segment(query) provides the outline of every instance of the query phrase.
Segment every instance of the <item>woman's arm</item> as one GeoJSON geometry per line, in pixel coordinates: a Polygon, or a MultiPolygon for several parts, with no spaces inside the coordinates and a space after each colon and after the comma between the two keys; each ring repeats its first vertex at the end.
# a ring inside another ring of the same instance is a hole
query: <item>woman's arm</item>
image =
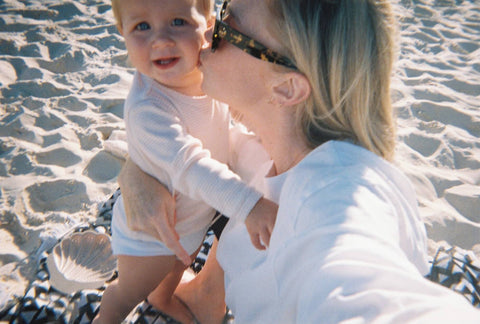
{"type": "Polygon", "coordinates": [[[175,199],[163,185],[154,178],[144,172],[134,163],[128,158],[118,178],[124,202],[128,225],[132,230],[145,232],[150,235],[159,238],[169,249],[173,251],[182,262],[187,266],[191,264],[191,260],[189,255],[179,242],[179,236],[175,230],[176,217],[175,212],[175,199]]]}

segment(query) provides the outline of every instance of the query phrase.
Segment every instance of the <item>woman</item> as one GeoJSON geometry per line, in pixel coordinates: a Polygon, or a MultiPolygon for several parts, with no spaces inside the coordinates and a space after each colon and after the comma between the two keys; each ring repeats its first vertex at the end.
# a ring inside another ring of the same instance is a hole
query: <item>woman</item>
{"type": "MultiPolygon", "coordinates": [[[[480,313],[461,297],[449,290],[423,279],[428,269],[425,230],[419,217],[413,189],[406,177],[387,161],[393,158],[395,135],[389,88],[395,50],[394,43],[395,27],[390,0],[233,0],[223,5],[213,31],[207,32],[207,39],[212,38],[212,51],[204,50],[201,54],[201,69],[204,74],[203,88],[206,93],[223,102],[242,115],[242,121],[258,135],[274,163],[259,168],[254,184],[280,207],[267,251],[258,251],[251,244],[244,224],[231,222],[226,227],[218,244],[217,259],[225,274],[225,300],[234,313],[236,323],[336,323],[349,320],[359,322],[434,322],[455,321],[465,323],[480,321],[480,313]]],[[[195,300],[218,285],[218,270],[209,269],[194,284],[208,283],[207,289],[185,288],[179,294],[201,321],[205,317],[195,300]]],[[[210,303],[213,314],[221,302],[210,303]]]]}

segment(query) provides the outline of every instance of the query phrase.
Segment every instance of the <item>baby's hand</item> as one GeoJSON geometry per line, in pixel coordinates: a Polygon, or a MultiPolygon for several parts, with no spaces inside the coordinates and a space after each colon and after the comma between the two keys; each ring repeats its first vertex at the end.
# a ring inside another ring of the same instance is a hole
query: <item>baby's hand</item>
{"type": "Polygon", "coordinates": [[[245,220],[245,224],[249,233],[252,243],[257,249],[261,250],[265,250],[269,245],[271,234],[274,227],[278,209],[278,205],[271,201],[264,198],[261,198],[254,207],[250,213],[245,220]]]}

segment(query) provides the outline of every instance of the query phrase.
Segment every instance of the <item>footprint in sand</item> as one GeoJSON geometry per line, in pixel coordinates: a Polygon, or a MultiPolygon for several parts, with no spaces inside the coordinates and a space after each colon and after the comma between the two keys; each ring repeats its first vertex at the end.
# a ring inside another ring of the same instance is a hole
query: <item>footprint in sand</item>
{"type": "Polygon", "coordinates": [[[77,135],[79,139],[82,150],[85,150],[89,151],[93,150],[95,148],[100,148],[102,147],[102,143],[101,136],[98,132],[91,132],[93,133],[82,134],[84,133],[77,134],[77,135]]]}
{"type": "Polygon", "coordinates": [[[451,105],[443,103],[437,103],[430,101],[420,100],[412,105],[411,108],[413,115],[421,120],[428,122],[433,121],[437,121],[442,123],[445,125],[449,125],[457,127],[460,129],[465,130],[475,137],[480,137],[480,121],[476,119],[469,113],[458,109],[451,105]]]}
{"type": "Polygon", "coordinates": [[[432,184],[435,189],[437,196],[441,198],[445,196],[445,191],[451,188],[462,184],[463,182],[453,176],[450,178],[448,178],[448,175],[434,173],[430,174],[429,174],[428,178],[429,180],[432,184]]]}
{"type": "Polygon", "coordinates": [[[83,129],[87,128],[92,125],[94,125],[96,121],[94,117],[92,116],[77,115],[72,114],[67,116],[67,118],[72,122],[69,124],[75,124],[79,127],[83,129]]]}
{"type": "Polygon", "coordinates": [[[15,70],[18,80],[23,81],[33,80],[38,79],[42,79],[44,75],[42,71],[38,68],[36,67],[32,67],[28,65],[25,59],[21,58],[7,58],[8,62],[12,65],[15,70]]]}
{"type": "Polygon", "coordinates": [[[454,100],[449,96],[447,96],[441,93],[436,89],[432,87],[427,87],[423,88],[417,88],[413,89],[413,95],[416,100],[424,100],[438,102],[450,102],[448,101],[454,102],[454,100]]]}
{"type": "MultiPolygon", "coordinates": [[[[15,40],[8,40],[2,39],[0,42],[0,53],[4,55],[18,56],[31,57],[42,57],[42,46],[39,44],[27,44],[23,45],[19,42],[15,40]]],[[[29,28],[28,25],[22,25],[23,28],[29,28]]]]}
{"type": "MultiPolygon", "coordinates": [[[[112,48],[116,50],[126,50],[124,39],[119,35],[118,35],[116,31],[116,27],[110,25],[108,29],[107,27],[108,36],[104,36],[90,39],[88,39],[84,42],[94,47],[103,52],[108,50],[112,48]]],[[[106,30],[102,30],[103,33],[106,30]]]]}
{"type": "Polygon", "coordinates": [[[402,140],[413,149],[421,154],[426,157],[430,157],[438,150],[442,143],[442,142],[435,137],[430,137],[424,134],[420,134],[412,133],[407,136],[402,140]]]}
{"type": "Polygon", "coordinates": [[[478,159],[478,157],[473,149],[473,145],[469,145],[465,148],[457,147],[458,143],[452,142],[452,150],[453,154],[455,163],[455,169],[463,169],[480,170],[480,162],[478,159]]]}
{"type": "Polygon", "coordinates": [[[77,50],[72,53],[68,52],[60,57],[54,60],[38,60],[38,64],[44,69],[56,74],[59,74],[71,72],[76,72],[84,70],[85,56],[84,52],[80,50],[77,50]]]}
{"type": "Polygon", "coordinates": [[[1,158],[7,155],[14,150],[16,146],[14,142],[9,140],[6,140],[2,138],[0,138],[0,158],[1,158]]]}
{"type": "Polygon", "coordinates": [[[35,154],[36,161],[40,164],[50,165],[54,165],[66,168],[67,167],[72,166],[78,163],[82,160],[81,157],[75,154],[69,150],[64,148],[58,148],[52,150],[35,154]]]}
{"type": "Polygon", "coordinates": [[[473,96],[478,96],[480,93],[480,82],[476,83],[470,82],[466,80],[460,80],[456,78],[452,79],[454,80],[449,80],[441,82],[441,83],[450,88],[458,92],[473,96]]]}
{"type": "Polygon", "coordinates": [[[33,211],[42,213],[50,211],[60,211],[72,213],[81,211],[86,204],[90,204],[91,202],[87,194],[87,189],[84,183],[73,180],[57,180],[55,181],[38,183],[30,186],[25,189],[25,202],[30,206],[33,211]]]}
{"type": "Polygon", "coordinates": [[[57,134],[53,134],[44,136],[43,137],[42,147],[47,147],[61,142],[63,137],[62,136],[60,133],[55,133],[57,134]]]}
{"type": "Polygon", "coordinates": [[[110,60],[110,64],[115,67],[116,66],[122,67],[126,67],[130,66],[129,63],[128,55],[125,53],[121,53],[119,54],[115,54],[111,56],[110,60]]]}
{"type": "Polygon", "coordinates": [[[1,70],[0,77],[0,87],[9,85],[17,80],[17,74],[15,69],[11,63],[7,61],[1,60],[0,61],[0,72],[1,70]]]}
{"type": "Polygon", "coordinates": [[[461,41],[457,43],[459,44],[458,45],[464,49],[467,53],[472,53],[476,51],[480,48],[480,46],[478,43],[470,41],[461,41]]]}
{"type": "Polygon", "coordinates": [[[35,27],[29,26],[28,27],[21,30],[18,30],[19,32],[28,29],[24,34],[25,38],[28,43],[40,42],[42,44],[47,46],[48,48],[48,43],[50,43],[47,39],[43,34],[42,30],[43,30],[44,26],[40,25],[35,27]]]}
{"type": "Polygon", "coordinates": [[[31,158],[29,154],[23,153],[19,153],[11,159],[10,165],[10,169],[8,171],[5,176],[33,174],[37,176],[53,176],[53,173],[51,169],[47,167],[38,166],[31,158]]]}
{"type": "Polygon", "coordinates": [[[480,209],[480,187],[478,186],[467,184],[463,184],[458,186],[453,187],[445,191],[445,198],[458,212],[471,221],[476,223],[480,225],[480,215],[478,212],[480,209]]]}
{"type": "Polygon", "coordinates": [[[15,43],[16,42],[12,40],[8,40],[2,39],[0,41],[1,54],[5,55],[9,55],[13,56],[18,55],[18,49],[15,43]]]}
{"type": "Polygon", "coordinates": [[[71,51],[71,44],[64,42],[59,42],[45,41],[44,44],[48,49],[48,53],[51,60],[57,59],[57,58],[61,57],[71,51]]]}
{"type": "Polygon", "coordinates": [[[64,108],[70,111],[74,111],[77,112],[86,110],[88,106],[87,103],[80,99],[74,96],[66,96],[68,97],[60,98],[58,101],[58,107],[60,108],[64,108]]]}
{"type": "Polygon", "coordinates": [[[31,110],[36,110],[41,108],[44,107],[44,103],[43,102],[30,97],[26,98],[22,98],[22,106],[31,110]]]}
{"type": "Polygon", "coordinates": [[[29,156],[25,153],[21,154],[18,154],[11,159],[9,174],[12,175],[19,175],[31,173],[34,169],[35,168],[33,163],[29,156]]]}
{"type": "MultiPolygon", "coordinates": [[[[123,120],[123,110],[125,99],[110,99],[106,98],[102,99],[96,98],[92,98],[88,100],[96,107],[100,107],[99,112],[103,114],[108,113],[110,113],[114,115],[120,119],[123,120]]],[[[112,122],[114,122],[113,119],[112,122]]],[[[109,136],[105,137],[106,138],[109,136]]]]}
{"type": "Polygon", "coordinates": [[[23,114],[17,115],[14,113],[6,116],[0,120],[1,127],[0,128],[0,136],[5,137],[9,137],[27,141],[33,143],[41,143],[41,139],[31,127],[24,126],[34,123],[30,119],[34,118],[23,114]]]}
{"type": "Polygon", "coordinates": [[[40,115],[35,121],[34,125],[44,130],[49,131],[60,128],[66,124],[66,122],[62,119],[61,118],[56,116],[56,114],[47,112],[41,112],[40,115]]]}
{"type": "Polygon", "coordinates": [[[27,97],[31,96],[39,98],[45,98],[60,97],[70,95],[71,91],[64,88],[57,87],[56,85],[50,82],[26,81],[21,81],[23,82],[18,82],[7,87],[8,88],[1,89],[1,94],[3,97],[4,101],[11,102],[16,101],[20,97],[27,97]]]}
{"type": "Polygon", "coordinates": [[[421,3],[417,3],[414,8],[414,11],[415,17],[422,18],[420,19],[426,18],[430,18],[434,16],[435,11],[427,5],[422,5],[421,3]]]}
{"type": "Polygon", "coordinates": [[[83,16],[86,10],[81,4],[73,2],[65,2],[67,3],[63,3],[56,5],[51,5],[48,7],[50,10],[54,10],[56,12],[56,16],[54,18],[55,21],[68,20],[72,19],[76,16],[83,16]]]}
{"type": "Polygon", "coordinates": [[[94,87],[98,86],[99,85],[107,85],[116,83],[120,81],[121,80],[119,75],[113,74],[105,76],[98,76],[98,73],[93,73],[85,77],[83,81],[88,83],[94,87]]]}
{"type": "Polygon", "coordinates": [[[428,238],[438,242],[443,241],[450,242],[454,241],[456,246],[458,246],[464,249],[471,250],[473,246],[478,245],[478,239],[480,236],[480,227],[475,227],[470,224],[453,219],[445,218],[438,222],[434,221],[426,223],[427,232],[428,238]]]}
{"type": "Polygon", "coordinates": [[[25,59],[21,58],[10,58],[12,59],[8,59],[10,63],[14,67],[19,81],[25,81],[38,79],[42,79],[44,75],[42,71],[37,67],[32,67],[28,65],[25,59]]]}
{"type": "Polygon", "coordinates": [[[122,167],[124,161],[104,151],[100,151],[96,156],[94,156],[91,160],[84,171],[85,176],[86,175],[94,181],[98,183],[104,183],[109,181],[117,177],[122,167]]]}
{"type": "Polygon", "coordinates": [[[430,32],[430,30],[425,28],[419,30],[422,32],[417,32],[412,34],[411,36],[416,39],[422,41],[415,44],[419,45],[423,43],[438,43],[442,40],[441,39],[438,34],[430,32]]]}
{"type": "Polygon", "coordinates": [[[14,13],[24,18],[29,18],[35,20],[49,20],[53,19],[56,15],[56,12],[52,10],[37,8],[33,9],[21,9],[11,10],[10,13],[14,13]]]}

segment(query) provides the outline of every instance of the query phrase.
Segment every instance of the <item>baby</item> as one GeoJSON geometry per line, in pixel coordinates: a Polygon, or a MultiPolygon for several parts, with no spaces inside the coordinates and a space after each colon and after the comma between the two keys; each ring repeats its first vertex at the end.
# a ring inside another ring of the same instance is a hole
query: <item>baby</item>
{"type": "Polygon", "coordinates": [[[273,228],[277,206],[252,188],[247,186],[226,164],[232,165],[234,156],[239,156],[232,149],[244,145],[251,138],[239,136],[239,132],[232,125],[227,107],[204,95],[201,88],[202,75],[198,68],[199,52],[205,41],[204,34],[212,16],[213,0],[112,0],[112,7],[120,34],[124,37],[130,61],[136,69],[133,83],[125,103],[124,115],[130,159],[145,172],[155,177],[166,186],[175,197],[175,229],[180,237],[180,243],[188,254],[180,261],[162,241],[145,233],[131,230],[128,226],[123,200],[119,198],[114,207],[112,225],[112,244],[114,252],[118,257],[118,280],[108,286],[103,296],[100,311],[94,323],[120,323],[138,303],[148,297],[154,289],[162,289],[162,297],[166,292],[170,299],[157,303],[156,307],[168,306],[169,314],[182,322],[189,322],[192,318],[185,318],[185,307],[182,302],[174,297],[173,293],[181,278],[183,272],[197,253],[216,210],[227,216],[243,220],[252,220],[248,229],[253,238],[260,237],[265,228],[273,228]],[[166,276],[168,285],[160,285],[166,276]],[[264,217],[266,209],[270,217],[264,217]]]}

